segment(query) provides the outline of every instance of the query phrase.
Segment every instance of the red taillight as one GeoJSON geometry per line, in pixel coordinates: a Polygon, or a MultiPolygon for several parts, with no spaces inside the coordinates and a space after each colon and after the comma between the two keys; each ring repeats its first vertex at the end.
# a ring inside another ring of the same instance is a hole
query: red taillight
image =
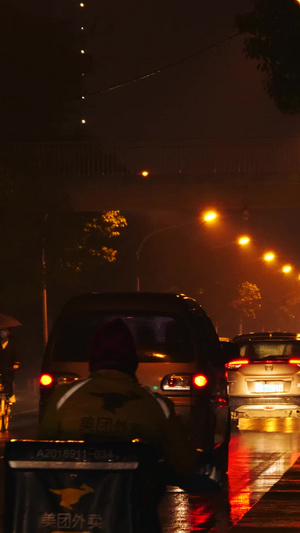
{"type": "Polygon", "coordinates": [[[289,364],[295,364],[299,366],[300,366],[300,359],[297,359],[293,358],[295,359],[290,359],[289,362],[289,364]]]}
{"type": "Polygon", "coordinates": [[[164,377],[161,382],[161,386],[162,390],[167,391],[178,391],[178,393],[183,392],[190,392],[192,388],[192,384],[195,387],[200,388],[204,387],[208,381],[204,375],[200,374],[193,375],[189,374],[169,374],[164,377]]]}
{"type": "Polygon", "coordinates": [[[47,374],[42,374],[40,377],[40,384],[43,386],[49,386],[53,384],[53,377],[51,375],[47,374]]]}
{"type": "Polygon", "coordinates": [[[239,359],[231,361],[227,363],[226,363],[225,367],[230,370],[232,370],[240,368],[241,366],[245,366],[245,365],[249,364],[249,360],[243,359],[239,359]]]}
{"type": "Polygon", "coordinates": [[[198,374],[200,375],[195,375],[193,378],[193,383],[196,387],[200,388],[205,386],[206,385],[208,381],[206,377],[204,375],[198,374]]]}

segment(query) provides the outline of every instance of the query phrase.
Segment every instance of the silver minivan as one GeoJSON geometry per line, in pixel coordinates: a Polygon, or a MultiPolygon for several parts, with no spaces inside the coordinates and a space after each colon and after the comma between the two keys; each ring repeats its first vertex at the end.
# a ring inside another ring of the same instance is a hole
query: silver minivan
{"type": "Polygon", "coordinates": [[[193,299],[182,294],[133,292],[135,293],[92,293],[80,295],[70,300],[62,310],[51,332],[44,356],[40,379],[40,418],[42,416],[50,394],[55,386],[60,386],[88,375],[87,346],[90,338],[99,324],[116,317],[121,318],[128,326],[135,340],[139,359],[137,376],[141,384],[148,387],[152,391],[165,395],[174,402],[176,411],[186,425],[191,437],[203,453],[205,459],[226,471],[228,464],[228,445],[230,437],[230,413],[228,401],[225,363],[230,359],[226,349],[223,349],[212,323],[203,308],[193,299]]]}

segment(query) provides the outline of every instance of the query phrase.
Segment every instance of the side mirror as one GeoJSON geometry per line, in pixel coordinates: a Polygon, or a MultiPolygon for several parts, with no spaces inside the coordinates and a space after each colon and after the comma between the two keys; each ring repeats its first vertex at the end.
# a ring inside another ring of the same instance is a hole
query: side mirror
{"type": "Polygon", "coordinates": [[[222,352],[224,365],[230,361],[234,359],[239,358],[240,354],[239,346],[237,344],[230,341],[224,341],[220,340],[221,350],[222,352]]]}

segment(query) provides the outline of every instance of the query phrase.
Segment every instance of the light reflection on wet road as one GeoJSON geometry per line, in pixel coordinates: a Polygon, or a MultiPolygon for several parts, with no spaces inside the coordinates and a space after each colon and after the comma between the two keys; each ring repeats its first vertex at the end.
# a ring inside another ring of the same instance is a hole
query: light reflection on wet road
{"type": "MultiPolygon", "coordinates": [[[[162,527],[162,533],[213,532],[222,533],[227,533],[234,524],[253,506],[255,502],[277,482],[283,474],[296,460],[300,454],[300,420],[292,419],[279,420],[273,419],[242,421],[238,432],[233,432],[231,440],[228,479],[227,487],[219,494],[209,495],[189,495],[175,487],[170,487],[160,506],[160,516],[162,527]]],[[[0,435],[0,442],[12,438],[35,438],[37,418],[35,413],[27,416],[17,417],[13,420],[9,434],[0,435]]]]}
{"type": "Polygon", "coordinates": [[[231,440],[228,479],[228,485],[221,493],[216,495],[190,496],[178,489],[170,489],[163,500],[160,511],[163,533],[185,533],[194,531],[227,533],[230,529],[254,504],[258,499],[274,485],[283,474],[296,460],[300,454],[300,420],[292,419],[279,420],[273,419],[241,421],[239,432],[233,432],[231,440]]]}

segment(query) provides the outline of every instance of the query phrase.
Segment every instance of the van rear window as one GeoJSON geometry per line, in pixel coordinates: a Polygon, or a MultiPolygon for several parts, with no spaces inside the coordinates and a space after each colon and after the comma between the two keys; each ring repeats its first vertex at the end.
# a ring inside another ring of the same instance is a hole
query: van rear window
{"type": "Polygon", "coordinates": [[[194,359],[194,351],[187,323],[179,316],[171,316],[159,314],[143,314],[134,312],[126,314],[114,313],[109,314],[87,313],[70,316],[60,327],[51,341],[53,360],[64,362],[82,362],[87,361],[87,349],[91,338],[98,326],[113,318],[121,318],[129,328],[134,337],[140,362],[188,362],[194,359]]]}

